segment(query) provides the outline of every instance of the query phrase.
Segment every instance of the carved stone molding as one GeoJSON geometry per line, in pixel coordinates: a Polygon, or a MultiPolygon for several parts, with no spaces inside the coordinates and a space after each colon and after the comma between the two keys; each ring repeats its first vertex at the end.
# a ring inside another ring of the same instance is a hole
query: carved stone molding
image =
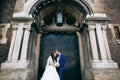
{"type": "Polygon", "coordinates": [[[8,41],[7,40],[6,36],[8,28],[10,28],[10,23],[4,23],[0,24],[0,44],[4,44],[8,41]]]}

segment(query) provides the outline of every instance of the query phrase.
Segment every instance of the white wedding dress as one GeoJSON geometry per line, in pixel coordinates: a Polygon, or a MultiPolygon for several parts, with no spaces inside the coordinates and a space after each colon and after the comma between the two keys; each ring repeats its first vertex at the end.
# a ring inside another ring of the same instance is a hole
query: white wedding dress
{"type": "MultiPolygon", "coordinates": [[[[51,63],[53,63],[51,56],[50,56],[47,61],[46,67],[42,77],[41,80],[60,80],[59,76],[57,72],[56,67],[48,65],[51,63]]],[[[54,61],[54,63],[55,63],[55,62],[54,61]]]]}

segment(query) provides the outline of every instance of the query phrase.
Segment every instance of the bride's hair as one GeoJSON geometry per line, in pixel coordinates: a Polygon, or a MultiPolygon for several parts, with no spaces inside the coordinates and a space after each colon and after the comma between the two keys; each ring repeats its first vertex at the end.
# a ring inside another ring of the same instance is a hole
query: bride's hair
{"type": "Polygon", "coordinates": [[[54,53],[51,54],[51,56],[54,63],[55,60],[54,53]]]}

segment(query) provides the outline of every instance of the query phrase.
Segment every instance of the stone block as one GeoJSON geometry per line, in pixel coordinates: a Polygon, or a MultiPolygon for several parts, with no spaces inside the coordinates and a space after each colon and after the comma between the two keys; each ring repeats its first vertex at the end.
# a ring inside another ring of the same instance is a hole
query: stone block
{"type": "Polygon", "coordinates": [[[114,68],[107,69],[103,68],[101,69],[89,69],[85,70],[85,75],[84,80],[120,80],[120,70],[118,69],[112,69],[114,68]]]}
{"type": "Polygon", "coordinates": [[[1,71],[0,76],[0,80],[35,80],[34,75],[34,71],[29,69],[18,69],[16,70],[5,70],[1,71]]]}
{"type": "Polygon", "coordinates": [[[6,63],[2,63],[1,66],[1,70],[5,70],[8,69],[12,70],[19,69],[27,69],[28,65],[28,62],[4,62],[6,63]]]}
{"type": "Polygon", "coordinates": [[[101,62],[97,63],[92,63],[92,68],[118,68],[118,64],[114,62],[101,62]]]}

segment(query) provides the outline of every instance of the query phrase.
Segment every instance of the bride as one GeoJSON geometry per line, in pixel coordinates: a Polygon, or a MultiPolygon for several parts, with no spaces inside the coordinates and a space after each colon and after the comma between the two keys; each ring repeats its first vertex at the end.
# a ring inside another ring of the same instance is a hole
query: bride
{"type": "Polygon", "coordinates": [[[49,55],[49,59],[48,57],[47,62],[45,70],[41,79],[42,80],[60,80],[60,79],[55,66],[56,62],[55,58],[56,56],[55,52],[54,54],[53,52],[50,57],[49,55]]]}

